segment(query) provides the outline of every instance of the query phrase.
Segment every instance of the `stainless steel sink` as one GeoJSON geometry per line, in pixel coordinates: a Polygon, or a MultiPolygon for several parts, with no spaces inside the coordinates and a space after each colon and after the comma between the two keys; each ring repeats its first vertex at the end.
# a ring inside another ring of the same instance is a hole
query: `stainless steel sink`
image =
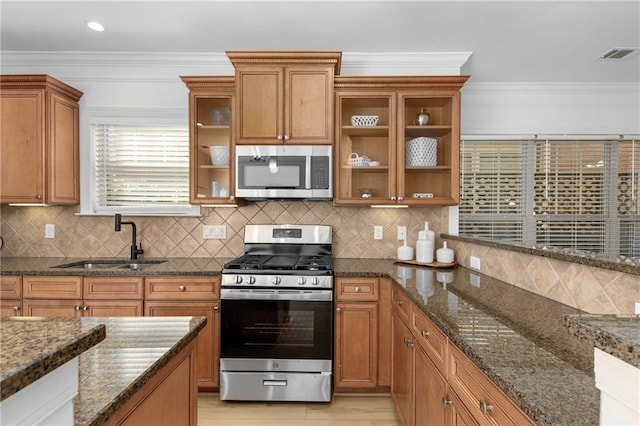
{"type": "Polygon", "coordinates": [[[166,262],[165,260],[144,260],[140,259],[136,260],[121,260],[117,259],[111,260],[89,259],[76,262],[69,263],[52,266],[51,268],[78,269],[126,269],[137,270],[166,262]]]}

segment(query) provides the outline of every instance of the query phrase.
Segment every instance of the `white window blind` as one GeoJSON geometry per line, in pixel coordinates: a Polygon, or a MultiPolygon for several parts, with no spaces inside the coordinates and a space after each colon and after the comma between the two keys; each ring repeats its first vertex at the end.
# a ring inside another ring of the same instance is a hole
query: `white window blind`
{"type": "Polygon", "coordinates": [[[461,179],[460,234],[480,238],[501,240],[585,253],[595,253],[607,259],[614,259],[618,256],[640,258],[640,212],[639,201],[640,165],[638,140],[588,140],[576,138],[572,140],[565,139],[528,140],[463,140],[461,152],[461,179]]]}
{"type": "Polygon", "coordinates": [[[95,211],[103,213],[137,211],[180,214],[190,212],[189,197],[189,143],[187,126],[147,125],[143,126],[104,124],[92,124],[91,130],[95,152],[95,211]]]}

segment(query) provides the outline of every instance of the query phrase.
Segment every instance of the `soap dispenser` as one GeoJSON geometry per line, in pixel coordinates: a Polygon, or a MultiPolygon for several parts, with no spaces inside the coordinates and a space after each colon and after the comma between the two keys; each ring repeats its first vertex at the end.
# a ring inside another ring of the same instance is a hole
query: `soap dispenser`
{"type": "Polygon", "coordinates": [[[429,230],[428,222],[425,222],[425,226],[424,230],[419,231],[418,235],[418,239],[416,243],[416,261],[423,263],[431,263],[434,261],[435,235],[433,231],[429,230]]]}
{"type": "Polygon", "coordinates": [[[413,260],[414,251],[413,247],[409,246],[407,246],[406,242],[406,238],[405,236],[402,246],[398,247],[397,252],[397,259],[400,260],[413,260]]]}

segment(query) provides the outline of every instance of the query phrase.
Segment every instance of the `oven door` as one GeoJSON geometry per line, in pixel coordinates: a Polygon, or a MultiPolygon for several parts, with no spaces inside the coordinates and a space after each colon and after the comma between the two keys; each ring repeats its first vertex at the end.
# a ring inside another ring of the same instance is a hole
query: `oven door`
{"type": "Polygon", "coordinates": [[[221,289],[221,342],[220,357],[226,359],[269,359],[292,360],[328,360],[332,358],[333,344],[333,290],[239,289],[221,289]]]}

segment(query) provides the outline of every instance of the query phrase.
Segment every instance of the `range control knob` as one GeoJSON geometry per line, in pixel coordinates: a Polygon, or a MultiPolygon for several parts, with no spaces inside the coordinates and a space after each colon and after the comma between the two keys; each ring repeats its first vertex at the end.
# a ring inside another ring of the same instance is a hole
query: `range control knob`
{"type": "Polygon", "coordinates": [[[233,278],[233,283],[237,284],[241,284],[243,281],[243,277],[240,275],[235,275],[233,278]]]}
{"type": "Polygon", "coordinates": [[[299,285],[304,285],[306,282],[307,281],[305,277],[299,277],[297,281],[299,285]]]}
{"type": "Polygon", "coordinates": [[[279,285],[281,282],[281,278],[278,276],[276,276],[272,278],[271,282],[275,285],[279,285]]]}
{"type": "Polygon", "coordinates": [[[249,276],[247,279],[247,283],[251,285],[255,284],[256,280],[257,279],[253,276],[249,276]]]}
{"type": "Polygon", "coordinates": [[[317,277],[312,277],[311,280],[311,284],[315,286],[317,286],[319,283],[319,278],[317,277]]]}

